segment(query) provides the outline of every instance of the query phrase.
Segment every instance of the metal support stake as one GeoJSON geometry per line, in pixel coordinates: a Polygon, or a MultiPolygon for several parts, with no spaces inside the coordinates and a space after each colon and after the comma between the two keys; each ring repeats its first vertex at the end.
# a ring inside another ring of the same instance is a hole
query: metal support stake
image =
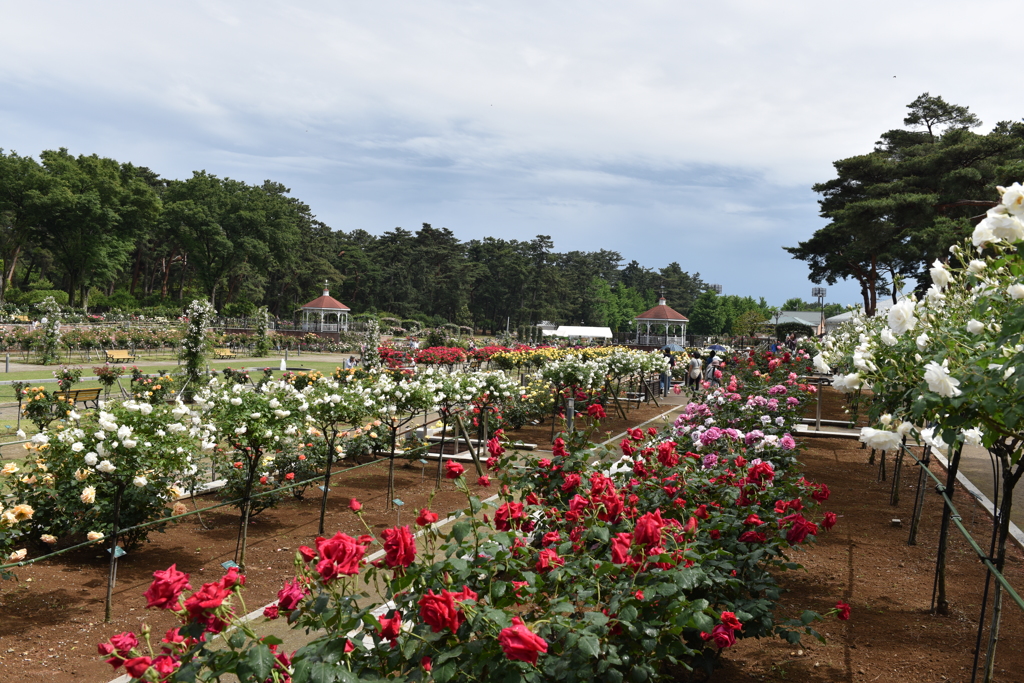
{"type": "Polygon", "coordinates": [[[816,383],[816,395],[817,399],[816,412],[816,431],[820,432],[821,416],[821,392],[822,384],[820,376],[816,383]]]}
{"type": "Polygon", "coordinates": [[[566,410],[567,432],[573,432],[573,427],[575,411],[575,398],[568,398],[566,404],[566,410]]]}

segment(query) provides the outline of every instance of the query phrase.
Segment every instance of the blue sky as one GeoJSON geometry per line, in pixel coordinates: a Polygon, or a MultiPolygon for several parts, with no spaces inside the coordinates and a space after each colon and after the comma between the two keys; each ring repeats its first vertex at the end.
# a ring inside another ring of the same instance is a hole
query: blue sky
{"type": "MultiPolygon", "coordinates": [[[[334,229],[380,232],[399,226],[414,230],[423,222],[450,228],[461,238],[553,236],[557,251],[609,248],[654,269],[675,261],[732,294],[763,296],[776,306],[789,297],[811,295],[805,267],[783,252],[822,225],[811,184],[831,178],[833,160],[868,151],[880,133],[902,125],[905,105],[924,91],[970,107],[989,129],[996,121],[1021,118],[1014,73],[1021,56],[1020,40],[996,32],[1019,11],[1008,2],[861,2],[857,4],[728,2],[373,2],[0,2],[5,37],[0,43],[0,147],[29,155],[60,146],[148,166],[168,178],[182,178],[199,169],[252,182],[279,180],[334,229]]],[[[857,287],[842,283],[830,289],[829,302],[856,303],[857,287]]]]}

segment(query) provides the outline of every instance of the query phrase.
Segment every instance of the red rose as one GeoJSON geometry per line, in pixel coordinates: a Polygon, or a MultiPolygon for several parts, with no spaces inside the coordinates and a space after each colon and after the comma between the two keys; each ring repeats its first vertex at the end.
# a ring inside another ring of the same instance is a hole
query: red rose
{"type": "Polygon", "coordinates": [[[489,477],[486,475],[482,475],[478,478],[477,485],[484,487],[489,487],[491,483],[489,477]]]}
{"type": "Polygon", "coordinates": [[[564,492],[572,491],[580,485],[581,481],[580,475],[576,473],[565,474],[563,483],[560,488],[564,492]]]}
{"type": "Polygon", "coordinates": [[[244,575],[240,574],[240,569],[236,566],[229,569],[226,574],[222,577],[221,582],[222,586],[226,589],[230,589],[237,585],[241,585],[244,586],[246,580],[244,575]]]}
{"type": "Polygon", "coordinates": [[[396,610],[391,618],[387,618],[382,615],[379,619],[381,626],[381,638],[389,640],[393,646],[401,631],[402,615],[396,610]]]}
{"type": "Polygon", "coordinates": [[[424,656],[420,662],[421,666],[425,672],[430,672],[432,669],[432,658],[429,656],[424,656]]]}
{"type": "Polygon", "coordinates": [[[850,612],[851,610],[850,605],[842,602],[838,602],[835,608],[838,612],[837,617],[841,620],[848,620],[850,617],[850,612]]]}
{"type": "Polygon", "coordinates": [[[231,595],[231,591],[223,586],[221,582],[205,584],[185,601],[185,608],[193,621],[206,621],[202,618],[208,613],[213,612],[219,608],[225,599],[231,595]]]}
{"type": "Polygon", "coordinates": [[[465,584],[462,590],[451,594],[454,601],[458,603],[468,600],[472,600],[476,601],[478,598],[478,594],[470,589],[465,584]]]}
{"type": "Polygon", "coordinates": [[[826,484],[816,484],[812,493],[812,498],[820,503],[827,501],[830,496],[830,491],[826,484]]]}
{"type": "Polygon", "coordinates": [[[738,540],[739,542],[750,543],[763,543],[768,539],[764,533],[752,531],[747,531],[739,535],[738,540]]]}
{"type": "Polygon", "coordinates": [[[504,454],[505,450],[503,446],[502,446],[498,437],[494,437],[487,442],[488,451],[491,456],[496,458],[504,454]]]}
{"type": "Polygon", "coordinates": [[[590,404],[587,409],[587,413],[592,419],[596,419],[598,420],[606,418],[606,413],[603,407],[599,404],[590,404]]]}
{"type": "MultiPolygon", "coordinates": [[[[124,632],[115,635],[110,638],[109,642],[113,649],[110,651],[115,651],[122,657],[126,657],[132,649],[138,646],[139,642],[135,634],[131,632],[124,632]]],[[[108,653],[100,653],[103,654],[110,654],[108,653]]]]}
{"type": "Polygon", "coordinates": [[[417,525],[426,527],[438,521],[439,516],[435,513],[425,508],[421,509],[420,513],[416,520],[417,525]]]}
{"type": "Polygon", "coordinates": [[[302,599],[306,596],[307,592],[302,586],[298,580],[293,581],[286,581],[283,588],[278,593],[278,607],[283,610],[288,611],[295,609],[302,599]]]}
{"type": "Polygon", "coordinates": [[[837,520],[837,515],[833,512],[825,512],[823,521],[822,521],[821,525],[824,529],[829,530],[834,526],[837,520]]]}
{"type": "Polygon", "coordinates": [[[548,649],[548,644],[544,639],[530,631],[519,617],[513,617],[512,626],[504,629],[499,634],[498,641],[509,660],[526,662],[535,666],[539,653],[546,653],[548,649]]]}
{"type": "Polygon", "coordinates": [[[449,459],[445,464],[446,471],[445,474],[446,478],[451,479],[456,479],[462,476],[465,468],[459,463],[449,459]]]}
{"type": "Polygon", "coordinates": [[[384,541],[383,547],[385,551],[385,562],[388,567],[407,567],[411,565],[415,558],[416,553],[415,540],[408,526],[385,529],[382,533],[384,541]]]}
{"type": "Polygon", "coordinates": [[[126,660],[124,664],[127,672],[134,678],[143,678],[146,672],[150,667],[152,663],[152,659],[147,656],[142,656],[126,660]]]}
{"type": "Polygon", "coordinates": [[[279,618],[279,605],[268,605],[263,612],[263,616],[269,619],[273,620],[279,618]]]}
{"type": "Polygon", "coordinates": [[[355,498],[351,498],[349,503],[349,507],[351,511],[355,512],[359,512],[362,508],[362,504],[355,498]]]}
{"type": "Polygon", "coordinates": [[[290,481],[294,480],[295,476],[294,472],[290,472],[285,475],[285,480],[290,481]]]}
{"type": "Polygon", "coordinates": [[[683,533],[689,535],[695,535],[698,527],[698,522],[696,517],[691,516],[683,528],[683,533]]]}
{"type": "Polygon", "coordinates": [[[736,637],[733,629],[724,624],[718,624],[712,629],[711,636],[718,648],[722,649],[730,647],[735,644],[736,637]]]}
{"type": "Polygon", "coordinates": [[[552,450],[552,454],[555,456],[565,457],[569,455],[568,451],[566,449],[566,445],[564,439],[557,437],[553,444],[552,450]]]}
{"type": "Polygon", "coordinates": [[[707,504],[702,504],[695,509],[694,514],[697,518],[707,520],[710,516],[707,510],[707,504]]]}
{"type": "Polygon", "coordinates": [[[163,654],[155,658],[151,664],[156,671],[159,679],[163,680],[170,676],[173,672],[179,668],[180,662],[170,655],[163,654]]]}
{"type": "Polygon", "coordinates": [[[144,594],[147,600],[147,608],[170,609],[177,610],[181,608],[179,597],[183,590],[192,588],[188,582],[189,574],[176,571],[176,564],[172,564],[167,570],[159,570],[153,573],[155,579],[144,594]]]}
{"type": "Polygon", "coordinates": [[[520,527],[525,519],[524,507],[522,503],[505,503],[496,510],[494,518],[495,522],[495,527],[500,531],[507,531],[511,529],[520,527]]]}
{"type": "Polygon", "coordinates": [[[627,429],[627,433],[633,441],[642,441],[644,438],[644,431],[638,428],[634,428],[632,429],[627,429]]]}
{"type": "Polygon", "coordinates": [[[317,551],[321,559],[318,563],[316,569],[325,584],[335,579],[339,575],[355,575],[359,572],[361,561],[365,554],[366,544],[361,544],[346,534],[339,532],[330,539],[316,538],[317,551]]]}
{"type": "Polygon", "coordinates": [[[298,550],[299,555],[302,557],[303,561],[307,563],[316,557],[316,551],[315,551],[307,546],[301,546],[298,550]]]}
{"type": "Polygon", "coordinates": [[[637,544],[647,546],[655,546],[660,544],[661,540],[661,530],[666,525],[662,519],[660,509],[655,512],[644,514],[637,522],[635,527],[633,539],[637,544]]]}
{"type": "Polygon", "coordinates": [[[543,549],[539,553],[535,568],[539,572],[547,571],[564,565],[564,559],[560,557],[556,551],[552,549],[543,549]]]}
{"type": "Polygon", "coordinates": [[[680,458],[676,451],[676,442],[668,441],[658,445],[657,450],[657,459],[663,466],[669,468],[674,467],[679,464],[680,458]]]}
{"type": "Polygon", "coordinates": [[[552,545],[556,545],[561,542],[560,532],[556,531],[552,531],[544,534],[541,542],[542,546],[552,545]]]}
{"type": "Polygon", "coordinates": [[[752,525],[756,526],[764,523],[757,515],[752,513],[742,522],[746,525],[752,525]]]}
{"type": "Polygon", "coordinates": [[[612,562],[615,564],[628,564],[631,560],[630,551],[633,539],[633,535],[629,533],[619,533],[612,539],[611,546],[612,562]]]}
{"type": "Polygon", "coordinates": [[[733,612],[727,611],[722,611],[720,618],[721,623],[734,630],[738,630],[742,629],[742,624],[733,612]]]}
{"type": "Polygon", "coordinates": [[[433,632],[439,632],[447,628],[453,632],[457,631],[464,618],[456,606],[453,594],[446,590],[442,590],[440,594],[435,594],[432,588],[417,601],[420,608],[420,618],[431,627],[433,632]]]}

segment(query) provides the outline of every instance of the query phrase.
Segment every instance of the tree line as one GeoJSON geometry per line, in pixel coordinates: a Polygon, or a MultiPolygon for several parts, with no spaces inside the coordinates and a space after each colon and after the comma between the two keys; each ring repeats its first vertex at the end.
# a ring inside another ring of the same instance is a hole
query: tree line
{"type": "Polygon", "coordinates": [[[334,231],[282,184],[268,180],[258,186],[197,170],[186,180],[164,179],[149,168],[94,155],[73,156],[67,149],[42,151],[38,159],[0,150],[0,300],[9,306],[32,304],[52,294],[65,306],[102,312],[109,309],[175,314],[194,297],[206,297],[222,315],[245,316],[265,305],[276,318],[292,319],[300,305],[316,297],[326,281],[333,295],[357,313],[379,313],[432,325],[447,322],[495,331],[542,322],[607,326],[626,332],[634,316],[654,305],[662,292],[672,308],[692,318],[690,329],[697,333],[749,333],[772,313],[764,299],[716,295],[697,273],[689,273],[676,261],[655,270],[610,250],[557,252],[549,235],[526,240],[489,237],[462,241],[451,230],[424,224],[414,232],[399,227],[376,236],[364,230],[334,231]]]}
{"type": "Polygon", "coordinates": [[[943,98],[924,93],[908,105],[905,128],[885,131],[870,152],[834,162],[837,177],[812,187],[820,196],[820,215],[830,222],[807,240],[785,250],[809,265],[811,280],[817,283],[851,279],[859,284],[866,312],[873,314],[880,297],[895,296],[902,282],[907,282],[923,290],[931,283],[926,270],[935,259],[946,261],[949,247],[968,235],[994,204],[995,187],[1024,179],[1024,123],[999,121],[987,134],[972,131],[983,124],[967,107],[946,102],[943,98]]]}

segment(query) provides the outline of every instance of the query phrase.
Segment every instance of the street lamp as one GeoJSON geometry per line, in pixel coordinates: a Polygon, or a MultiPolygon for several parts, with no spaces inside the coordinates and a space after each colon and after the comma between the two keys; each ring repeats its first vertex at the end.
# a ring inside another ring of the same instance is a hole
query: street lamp
{"type": "Polygon", "coordinates": [[[713,291],[718,295],[722,294],[722,289],[723,289],[721,284],[711,284],[709,288],[713,291]]]}
{"type": "Polygon", "coordinates": [[[825,326],[824,322],[825,318],[824,316],[823,303],[827,290],[823,287],[814,287],[812,290],[812,297],[817,298],[821,312],[821,332],[823,335],[825,326]]]}

